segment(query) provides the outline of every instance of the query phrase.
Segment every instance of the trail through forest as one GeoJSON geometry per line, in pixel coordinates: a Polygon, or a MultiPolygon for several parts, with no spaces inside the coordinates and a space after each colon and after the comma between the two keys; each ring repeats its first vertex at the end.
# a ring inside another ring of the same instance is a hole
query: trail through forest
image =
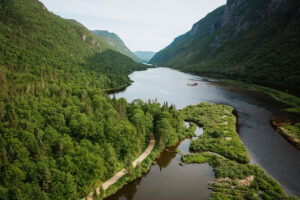
{"type": "MultiPolygon", "coordinates": [[[[135,167],[140,163],[150,154],[153,149],[155,145],[155,140],[154,135],[151,135],[149,144],[147,148],[137,159],[132,162],[132,166],[135,167]]],[[[107,190],[110,186],[117,182],[120,178],[124,176],[127,172],[125,168],[122,169],[122,170],[118,172],[112,177],[106,181],[102,184],[103,190],[107,190]]],[[[92,192],[85,198],[83,198],[83,200],[87,199],[88,200],[93,200],[93,192],[92,192]]],[[[100,196],[100,188],[97,188],[96,191],[100,196]]]]}

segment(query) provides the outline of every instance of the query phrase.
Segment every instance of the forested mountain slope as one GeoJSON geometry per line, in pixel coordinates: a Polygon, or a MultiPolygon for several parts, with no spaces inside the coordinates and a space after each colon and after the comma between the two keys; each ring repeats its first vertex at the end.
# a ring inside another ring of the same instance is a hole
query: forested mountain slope
{"type": "Polygon", "coordinates": [[[99,36],[104,40],[110,45],[112,46],[114,50],[131,58],[135,61],[141,63],[142,61],[141,59],[136,56],[133,52],[131,52],[119,36],[114,33],[109,32],[104,30],[94,30],[93,33],[99,36]]]}
{"type": "Polygon", "coordinates": [[[93,190],[101,180],[106,180],[137,157],[142,151],[152,131],[162,148],[175,143],[182,126],[180,117],[175,109],[149,102],[148,104],[138,101],[128,105],[125,99],[116,100],[101,92],[103,89],[120,87],[130,82],[127,75],[134,70],[142,69],[144,66],[136,63],[129,58],[110,49],[110,45],[96,37],[83,26],[72,20],[65,20],[47,11],[43,4],[36,0],[0,0],[0,199],[79,199],[93,190]]]}
{"type": "Polygon", "coordinates": [[[178,37],[167,47],[155,55],[149,63],[177,68],[191,73],[231,78],[286,90],[300,94],[300,1],[296,0],[256,0],[252,1],[244,0],[228,0],[227,4],[215,10],[195,24],[191,30],[185,34],[178,37]]]}

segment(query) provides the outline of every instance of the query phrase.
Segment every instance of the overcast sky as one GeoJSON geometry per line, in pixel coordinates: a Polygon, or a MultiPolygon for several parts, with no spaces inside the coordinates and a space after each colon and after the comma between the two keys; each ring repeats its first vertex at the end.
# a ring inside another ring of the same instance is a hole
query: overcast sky
{"type": "Polygon", "coordinates": [[[141,50],[150,51],[158,51],[162,49],[172,42],[174,38],[186,32],[191,29],[192,25],[216,8],[226,3],[226,0],[41,0],[50,11],[64,18],[73,19],[77,20],[91,30],[107,30],[115,33],[120,36],[127,46],[133,51],[141,50]]]}

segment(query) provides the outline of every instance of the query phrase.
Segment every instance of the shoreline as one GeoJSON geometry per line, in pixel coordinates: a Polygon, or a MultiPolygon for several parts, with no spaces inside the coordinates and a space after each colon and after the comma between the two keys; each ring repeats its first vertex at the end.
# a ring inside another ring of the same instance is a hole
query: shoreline
{"type": "Polygon", "coordinates": [[[103,93],[110,94],[116,93],[126,90],[126,88],[130,86],[132,83],[125,85],[118,88],[114,88],[102,90],[103,93]]]}
{"type": "MultiPolygon", "coordinates": [[[[265,86],[258,85],[241,81],[231,79],[227,79],[221,76],[220,77],[211,75],[205,75],[204,73],[203,77],[211,78],[216,79],[219,83],[223,83],[237,87],[241,87],[257,92],[261,93],[268,96],[274,100],[283,104],[285,104],[284,112],[299,115],[300,119],[300,97],[292,94],[287,93],[283,91],[265,86]]],[[[300,150],[300,141],[299,143],[300,138],[294,137],[290,135],[284,131],[286,126],[291,126],[296,127],[295,124],[300,122],[300,120],[296,121],[292,125],[292,119],[288,119],[288,124],[284,125],[281,124],[286,122],[286,120],[280,120],[279,122],[281,125],[274,124],[273,115],[270,120],[273,128],[293,146],[300,150]]],[[[172,69],[177,70],[181,72],[199,76],[202,76],[196,73],[192,73],[182,70],[183,69],[169,68],[172,69]]],[[[292,135],[298,135],[295,131],[292,135]]],[[[237,131],[239,128],[239,124],[237,124],[237,131]]],[[[237,115],[237,111],[234,111],[234,114],[237,115]]],[[[208,82],[213,82],[212,80],[208,82]]]]}
{"type": "MultiPolygon", "coordinates": [[[[215,79],[221,82],[219,83],[223,83],[237,87],[242,87],[248,89],[252,91],[261,93],[264,95],[266,95],[276,101],[285,105],[287,107],[283,108],[283,109],[285,113],[287,113],[300,116],[300,97],[298,97],[294,95],[286,93],[282,91],[270,88],[263,86],[252,84],[245,82],[228,79],[219,79],[217,78],[215,79]]],[[[294,124],[299,123],[300,121],[300,120],[297,121],[293,120],[291,117],[287,119],[284,119],[280,117],[276,117],[273,115],[270,120],[272,127],[293,146],[300,150],[300,142],[297,142],[298,138],[293,137],[281,129],[287,126],[294,126],[295,128],[295,125],[293,125],[292,121],[295,121],[294,124]]]]}
{"type": "MultiPolygon", "coordinates": [[[[236,130],[237,120],[229,120],[229,118],[224,118],[221,114],[217,114],[217,118],[214,114],[208,114],[208,118],[203,118],[202,113],[215,113],[214,111],[207,112],[207,107],[203,107],[204,103],[192,106],[189,106],[183,110],[185,118],[191,121],[196,121],[198,125],[202,123],[204,132],[202,138],[199,138],[191,143],[192,150],[197,150],[197,153],[182,154],[182,165],[187,164],[200,163],[198,164],[207,163],[214,168],[215,178],[213,182],[208,185],[213,191],[211,198],[212,200],[238,197],[242,198],[251,196],[254,199],[264,198],[262,199],[299,199],[295,196],[289,196],[284,190],[282,185],[268,174],[263,168],[257,165],[254,165],[248,162],[244,162],[237,157],[226,155],[226,151],[233,153],[235,152],[243,156],[242,152],[238,147],[239,142],[245,148],[244,153],[248,154],[245,146],[241,140],[238,131],[236,130]],[[231,127],[232,134],[230,140],[226,140],[229,134],[225,127],[231,127]],[[213,132],[220,130],[220,127],[223,127],[222,134],[217,135],[213,132]],[[215,143],[218,143],[218,148],[213,147],[215,143]],[[228,147],[225,143],[230,143],[232,147],[228,147]],[[234,140],[238,140],[238,143],[232,143],[234,140]],[[225,151],[220,151],[223,147],[225,151]],[[218,125],[216,128],[216,122],[218,125]],[[257,187],[253,187],[254,184],[257,187]]],[[[221,104],[211,105],[214,110],[221,106],[221,104]]],[[[234,108],[229,115],[237,119],[233,112],[234,108]]],[[[219,110],[223,110],[223,108],[219,108],[219,110]]]]}
{"type": "Polygon", "coordinates": [[[281,119],[275,116],[272,116],[271,121],[270,119],[272,127],[280,134],[290,143],[298,149],[300,150],[300,144],[299,139],[293,137],[286,132],[288,131],[285,131],[285,127],[290,126],[292,126],[290,121],[283,119],[281,119]]]}
{"type": "Polygon", "coordinates": [[[110,187],[106,190],[104,192],[104,186],[102,189],[103,193],[101,197],[102,198],[104,199],[116,193],[122,188],[129,183],[134,181],[139,178],[143,177],[144,175],[148,173],[152,166],[156,164],[156,160],[160,157],[162,152],[167,151],[170,149],[174,148],[174,152],[179,144],[185,139],[187,139],[193,137],[196,127],[196,125],[193,126],[189,126],[191,127],[185,129],[184,135],[180,135],[182,136],[178,138],[178,140],[174,145],[170,146],[166,146],[166,147],[162,149],[155,142],[155,145],[153,149],[145,159],[136,167],[132,169],[132,173],[128,173],[126,174],[122,177],[110,187]]]}
{"type": "MultiPolygon", "coordinates": [[[[105,190],[108,190],[110,187],[111,186],[118,182],[119,180],[129,173],[128,169],[124,168],[118,172],[113,176],[100,185],[101,186],[93,190],[96,190],[94,191],[89,193],[86,197],[82,198],[82,200],[93,200],[94,194],[96,191],[96,195],[105,195],[105,190]]],[[[136,167],[144,161],[151,153],[155,146],[156,142],[153,134],[152,136],[151,134],[148,146],[140,156],[139,154],[139,157],[133,161],[132,161],[131,165],[134,169],[136,167]]]]}
{"type": "MultiPolygon", "coordinates": [[[[237,81],[224,79],[219,80],[225,83],[231,85],[239,87],[244,87],[248,89],[252,90],[256,92],[260,92],[268,96],[278,102],[285,104],[288,107],[284,108],[284,112],[289,113],[295,114],[296,115],[300,115],[300,109],[299,111],[300,103],[300,98],[296,96],[280,91],[275,89],[269,88],[262,86],[251,84],[244,82],[237,81]]],[[[297,142],[300,138],[294,137],[286,133],[283,129],[284,127],[291,126],[296,127],[294,124],[298,123],[300,120],[297,121],[293,124],[291,118],[283,119],[285,118],[277,117],[273,115],[270,120],[273,128],[292,145],[296,148],[300,150],[300,142],[297,142]]],[[[298,135],[295,133],[291,134],[294,135],[298,135]]]]}

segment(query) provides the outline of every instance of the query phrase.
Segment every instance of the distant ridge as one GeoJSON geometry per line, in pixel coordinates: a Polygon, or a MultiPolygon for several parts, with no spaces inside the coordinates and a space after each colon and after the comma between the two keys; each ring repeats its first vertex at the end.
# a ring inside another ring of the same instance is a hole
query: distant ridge
{"type": "Polygon", "coordinates": [[[240,80],[279,89],[300,95],[300,0],[261,0],[257,1],[237,0],[228,0],[227,4],[218,8],[193,25],[192,29],[186,33],[178,37],[168,46],[159,52],[151,59],[150,63],[177,68],[187,72],[202,75],[208,75],[240,80]]]}
{"type": "Polygon", "coordinates": [[[145,62],[148,63],[151,59],[156,53],[157,52],[147,51],[137,51],[133,53],[135,54],[135,55],[145,62]]]}
{"type": "Polygon", "coordinates": [[[114,50],[127,56],[131,58],[135,61],[141,63],[142,61],[142,60],[138,58],[135,54],[130,51],[128,47],[127,47],[123,41],[117,34],[109,32],[110,31],[102,30],[94,30],[93,33],[99,36],[104,40],[110,45],[112,46],[114,50]]]}

